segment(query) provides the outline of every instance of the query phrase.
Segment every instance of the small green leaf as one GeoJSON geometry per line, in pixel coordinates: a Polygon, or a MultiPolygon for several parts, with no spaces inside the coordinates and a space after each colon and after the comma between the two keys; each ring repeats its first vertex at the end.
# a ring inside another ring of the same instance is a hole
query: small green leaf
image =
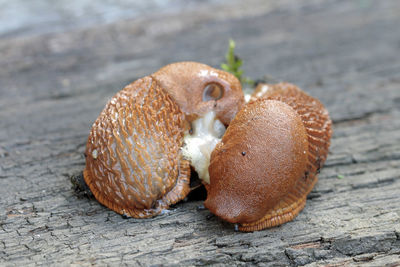
{"type": "Polygon", "coordinates": [[[343,179],[344,177],[344,175],[338,174],[337,177],[339,179],[343,179]]]}
{"type": "Polygon", "coordinates": [[[243,62],[234,52],[235,47],[235,43],[231,38],[229,41],[229,46],[227,54],[225,55],[226,63],[222,63],[221,66],[222,69],[233,74],[242,84],[246,84],[250,86],[254,86],[254,81],[249,78],[245,77],[244,76],[244,72],[241,68],[243,62]]]}
{"type": "Polygon", "coordinates": [[[221,66],[222,69],[229,72],[230,69],[228,65],[224,63],[222,63],[221,66]]]}

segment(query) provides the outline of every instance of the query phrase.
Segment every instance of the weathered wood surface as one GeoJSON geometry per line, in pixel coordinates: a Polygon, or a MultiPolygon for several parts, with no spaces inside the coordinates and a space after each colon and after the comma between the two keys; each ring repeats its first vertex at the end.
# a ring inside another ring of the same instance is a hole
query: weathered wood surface
{"type": "Polygon", "coordinates": [[[214,1],[176,11],[151,13],[133,18],[118,19],[110,24],[86,25],[72,28],[60,27],[46,34],[34,31],[3,34],[0,43],[0,265],[134,265],[203,265],[216,264],[273,266],[298,265],[314,266],[324,264],[338,265],[393,266],[400,264],[400,1],[254,1],[214,1]],[[192,201],[176,205],[168,214],[147,220],[125,219],[90,199],[80,197],[71,189],[70,176],[81,171],[84,166],[83,150],[90,127],[108,99],[127,83],[152,72],[169,62],[193,59],[216,67],[223,59],[229,37],[234,38],[248,74],[255,78],[268,74],[276,79],[293,82],[320,99],[327,107],[334,121],[334,132],[330,154],[304,210],[294,221],[272,229],[251,233],[238,233],[229,225],[196,208],[202,201],[192,201]]]}

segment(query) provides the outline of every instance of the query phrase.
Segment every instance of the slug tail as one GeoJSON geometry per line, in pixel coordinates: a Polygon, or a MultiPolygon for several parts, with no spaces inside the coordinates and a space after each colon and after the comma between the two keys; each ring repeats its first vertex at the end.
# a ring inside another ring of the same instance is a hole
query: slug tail
{"type": "Polygon", "coordinates": [[[91,191],[97,200],[103,205],[111,209],[120,214],[128,217],[139,218],[149,218],[160,214],[163,210],[168,209],[169,206],[178,202],[186,197],[190,190],[189,186],[190,176],[190,170],[188,162],[183,162],[181,165],[180,174],[177,180],[176,184],[171,190],[171,191],[164,196],[163,199],[157,202],[154,208],[146,209],[138,209],[134,207],[129,207],[121,206],[117,204],[113,201],[109,199],[103,194],[93,185],[93,181],[92,177],[90,173],[86,168],[84,171],[84,175],[85,181],[89,187],[91,191]]]}
{"type": "Polygon", "coordinates": [[[239,231],[248,232],[256,231],[277,226],[290,221],[294,219],[300,212],[305,206],[306,202],[306,198],[309,193],[313,188],[318,179],[316,175],[311,175],[308,177],[304,177],[299,180],[294,188],[290,191],[286,197],[285,197],[261,219],[253,223],[243,224],[239,224],[239,231]]]}

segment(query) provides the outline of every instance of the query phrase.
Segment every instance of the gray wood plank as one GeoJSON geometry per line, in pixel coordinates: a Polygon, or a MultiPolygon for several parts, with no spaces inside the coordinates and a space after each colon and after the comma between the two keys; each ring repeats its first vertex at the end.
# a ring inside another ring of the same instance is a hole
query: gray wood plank
{"type": "Polygon", "coordinates": [[[400,262],[400,1],[271,1],[251,0],[247,6],[240,2],[212,1],[196,7],[164,13],[160,11],[138,17],[117,19],[109,24],[82,24],[72,28],[0,36],[0,265],[186,265],[224,265],[295,266],[344,265],[381,266],[400,262]],[[209,211],[196,209],[202,201],[179,202],[168,214],[145,220],[125,219],[90,199],[76,195],[68,178],[84,169],[83,151],[90,127],[109,98],[129,82],[153,72],[167,63],[184,60],[193,60],[216,66],[222,61],[229,37],[234,38],[248,75],[257,79],[267,75],[275,79],[293,82],[320,99],[327,107],[334,121],[334,132],[330,154],[316,186],[310,195],[305,208],[295,220],[278,227],[254,233],[235,233],[231,225],[209,216],[209,211]]]}

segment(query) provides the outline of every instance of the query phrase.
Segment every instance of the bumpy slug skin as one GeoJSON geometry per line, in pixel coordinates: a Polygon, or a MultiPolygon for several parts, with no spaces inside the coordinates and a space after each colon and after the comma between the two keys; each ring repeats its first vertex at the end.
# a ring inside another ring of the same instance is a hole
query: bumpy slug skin
{"type": "Polygon", "coordinates": [[[207,200],[204,205],[212,212],[231,223],[250,224],[259,220],[279,203],[297,183],[298,179],[302,177],[306,171],[307,155],[307,149],[308,143],[305,129],[299,116],[291,107],[279,101],[260,100],[249,104],[239,112],[228,128],[221,141],[211,155],[211,160],[209,169],[210,175],[210,183],[207,200]]]}
{"type": "Polygon", "coordinates": [[[145,77],[127,86],[113,97],[95,122],[90,133],[86,150],[86,167],[84,171],[84,177],[86,182],[98,201],[118,213],[137,218],[144,218],[153,216],[160,213],[164,209],[185,197],[189,191],[190,168],[188,162],[182,158],[180,150],[183,141],[184,125],[184,115],[179,108],[151,77],[145,77]]]}
{"type": "Polygon", "coordinates": [[[331,133],[331,121],[326,110],[319,101],[309,96],[295,86],[287,83],[273,85],[262,85],[257,88],[250,102],[237,115],[228,128],[221,142],[212,153],[209,171],[211,184],[208,188],[208,195],[205,205],[211,212],[232,223],[238,223],[240,231],[251,231],[260,230],[282,224],[291,220],[304,208],[307,194],[311,191],[317,180],[317,173],[327,156],[331,133]]]}
{"type": "Polygon", "coordinates": [[[323,165],[327,157],[329,149],[332,132],[332,122],[326,109],[319,100],[310,96],[293,84],[287,83],[280,83],[275,85],[265,84],[259,84],[252,96],[253,101],[258,98],[281,101],[292,107],[300,116],[306,129],[308,136],[310,156],[309,157],[309,166],[308,166],[310,174],[316,174],[323,165]]]}
{"type": "Polygon", "coordinates": [[[185,197],[189,192],[190,168],[188,160],[183,157],[182,148],[184,140],[184,135],[188,135],[191,121],[210,113],[227,126],[244,103],[240,82],[232,75],[197,62],[179,62],[165,66],[155,73],[131,83],[111,99],[93,125],[88,140],[86,150],[86,167],[84,171],[84,179],[98,201],[118,213],[137,218],[153,217],[185,197]]]}

